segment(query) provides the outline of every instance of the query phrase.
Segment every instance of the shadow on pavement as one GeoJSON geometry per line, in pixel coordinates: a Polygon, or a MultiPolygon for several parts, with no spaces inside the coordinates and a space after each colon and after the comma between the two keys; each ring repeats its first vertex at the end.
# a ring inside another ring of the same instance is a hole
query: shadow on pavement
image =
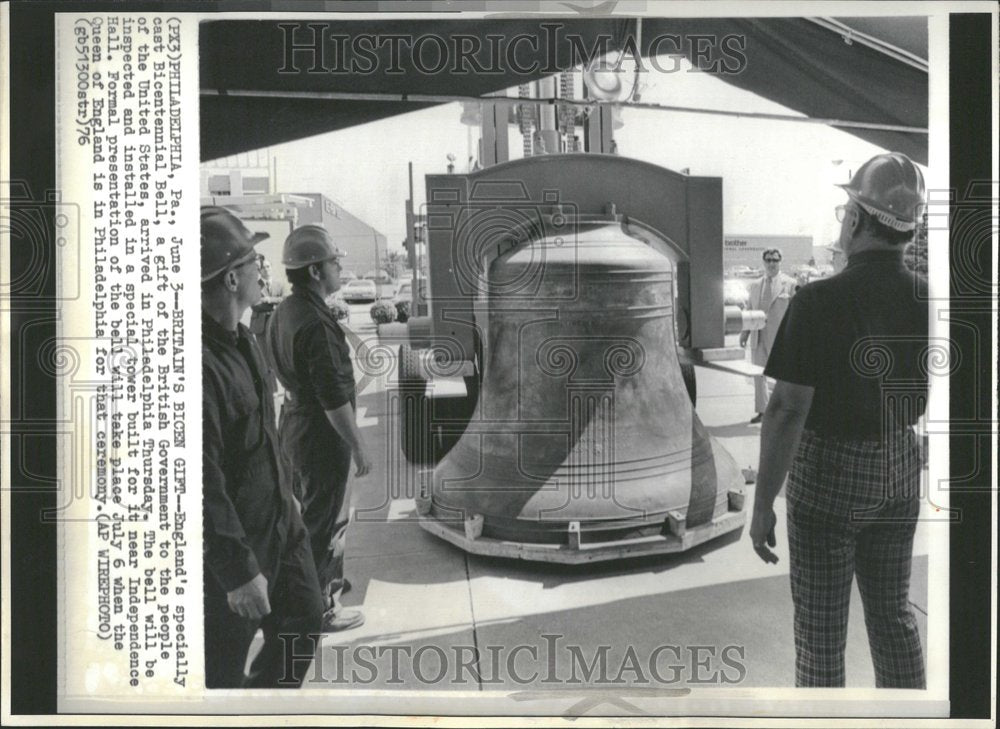
{"type": "Polygon", "coordinates": [[[748,422],[744,423],[737,423],[720,426],[706,426],[706,430],[713,436],[719,438],[725,438],[755,436],[759,438],[760,432],[760,425],[752,425],[748,422]]]}
{"type": "MultiPolygon", "coordinates": [[[[792,607],[787,574],[627,598],[574,608],[543,604],[529,605],[515,618],[442,623],[432,630],[419,629],[350,635],[353,631],[325,637],[321,663],[327,680],[310,683],[306,688],[358,688],[358,683],[374,688],[412,690],[485,690],[649,688],[703,688],[792,687],[793,679],[792,607]],[[360,682],[338,682],[332,679],[353,672],[360,682]]],[[[846,655],[847,687],[875,687],[859,592],[852,593],[846,655]]],[[[434,592],[428,590],[426,603],[392,605],[391,610],[435,612],[434,592]]],[[[927,557],[914,559],[914,590],[926,589],[927,557]]],[[[927,617],[917,610],[916,616],[926,654],[927,617]]],[[[925,596],[910,595],[914,602],[925,601],[925,596]]]]}

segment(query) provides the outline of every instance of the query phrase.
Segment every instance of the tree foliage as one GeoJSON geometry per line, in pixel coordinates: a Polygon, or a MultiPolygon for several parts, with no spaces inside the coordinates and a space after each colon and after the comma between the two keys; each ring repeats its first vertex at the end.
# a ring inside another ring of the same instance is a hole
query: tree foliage
{"type": "Polygon", "coordinates": [[[401,251],[397,250],[393,250],[387,252],[382,262],[384,270],[394,279],[398,279],[408,263],[408,256],[405,250],[401,251]]]}
{"type": "Polygon", "coordinates": [[[370,314],[373,321],[377,324],[386,324],[395,321],[397,314],[396,308],[390,301],[379,301],[372,306],[370,310],[370,314]]]}

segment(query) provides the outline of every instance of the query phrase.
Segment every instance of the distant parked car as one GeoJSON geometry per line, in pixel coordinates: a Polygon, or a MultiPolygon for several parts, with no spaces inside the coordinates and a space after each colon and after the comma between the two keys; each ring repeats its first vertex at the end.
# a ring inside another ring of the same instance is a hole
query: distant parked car
{"type": "MultiPolygon", "coordinates": [[[[400,282],[394,299],[394,303],[398,303],[402,301],[412,302],[412,279],[407,279],[400,282]]],[[[420,278],[419,281],[421,295],[426,297],[426,278],[420,278]]]]}
{"type": "Polygon", "coordinates": [[[761,269],[751,267],[744,265],[738,265],[729,269],[728,276],[732,278],[753,278],[760,277],[762,273],[761,269]]]}
{"type": "Polygon", "coordinates": [[[397,285],[393,278],[386,272],[381,270],[370,270],[362,277],[366,280],[372,281],[376,286],[377,295],[379,299],[392,299],[396,292],[397,285]]]}
{"type": "MultiPolygon", "coordinates": [[[[412,285],[412,277],[400,281],[393,301],[398,312],[397,321],[403,322],[407,321],[412,311],[413,296],[412,285]]],[[[427,280],[423,277],[419,279],[419,289],[421,297],[426,298],[426,292],[427,280]]]]}
{"type": "Polygon", "coordinates": [[[399,303],[403,301],[408,302],[412,301],[412,281],[402,281],[399,285],[394,298],[393,303],[399,303]]]}
{"type": "Polygon", "coordinates": [[[349,303],[368,303],[376,301],[378,294],[375,282],[365,279],[356,279],[349,282],[341,288],[343,300],[349,303]]]}

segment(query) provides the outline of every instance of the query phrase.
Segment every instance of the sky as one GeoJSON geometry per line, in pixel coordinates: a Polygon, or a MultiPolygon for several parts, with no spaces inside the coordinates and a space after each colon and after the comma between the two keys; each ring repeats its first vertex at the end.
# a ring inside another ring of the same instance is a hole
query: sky
{"type": "MultiPolygon", "coordinates": [[[[763,120],[628,108],[622,110],[623,127],[614,132],[619,154],[677,170],[689,168],[691,174],[723,177],[724,227],[725,235],[809,235],[817,246],[835,239],[838,229],[833,208],[846,198],[834,184],[846,182],[861,163],[883,150],[846,133],[820,124],[763,120]]],[[[474,148],[479,130],[461,124],[461,106],[455,102],[269,148],[276,161],[277,192],[322,192],[386,235],[390,250],[400,245],[405,235],[405,201],[408,196],[407,163],[413,161],[415,198],[418,209],[424,198],[423,175],[445,173],[449,152],[457,157],[456,172],[464,172],[470,131],[474,148]]],[[[753,112],[799,114],[782,106],[693,69],[684,60],[679,71],[671,73],[646,72],[641,80],[642,102],[753,112]]],[[[511,127],[511,157],[520,157],[521,143],[517,127],[511,127]]],[[[671,68],[673,63],[664,58],[661,67],[671,68]]]]}

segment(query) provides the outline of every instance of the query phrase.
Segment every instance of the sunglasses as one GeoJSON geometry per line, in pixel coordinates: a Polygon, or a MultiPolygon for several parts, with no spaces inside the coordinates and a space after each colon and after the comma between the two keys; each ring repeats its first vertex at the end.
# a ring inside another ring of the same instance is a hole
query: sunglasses
{"type": "Polygon", "coordinates": [[[781,258],[777,258],[769,257],[770,258],[765,258],[763,259],[765,263],[777,263],[781,261],[782,260],[781,258]]]}

